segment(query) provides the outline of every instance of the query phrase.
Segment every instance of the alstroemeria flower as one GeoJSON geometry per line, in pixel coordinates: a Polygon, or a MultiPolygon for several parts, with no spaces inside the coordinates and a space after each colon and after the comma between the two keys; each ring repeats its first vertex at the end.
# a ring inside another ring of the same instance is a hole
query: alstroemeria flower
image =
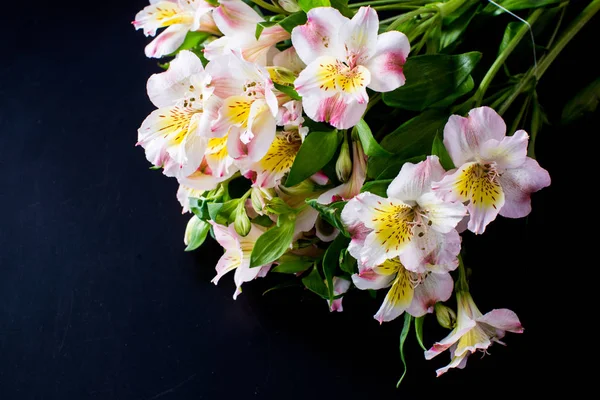
{"type": "Polygon", "coordinates": [[[273,84],[265,68],[244,60],[239,53],[234,52],[228,55],[220,57],[210,62],[207,66],[207,71],[212,78],[211,85],[214,89],[214,94],[224,100],[223,105],[219,111],[217,120],[212,123],[210,137],[222,138],[228,134],[227,149],[230,156],[237,160],[244,159],[243,162],[254,162],[260,160],[267,152],[275,137],[276,125],[276,116],[278,112],[278,103],[273,90],[273,84]]]}
{"type": "Polygon", "coordinates": [[[233,50],[239,50],[246,61],[257,63],[263,66],[267,65],[268,55],[276,43],[290,38],[290,34],[278,24],[264,28],[257,40],[255,36],[257,23],[264,22],[263,18],[247,4],[240,0],[220,0],[220,6],[213,13],[213,17],[217,26],[224,36],[208,44],[205,48],[204,56],[210,61],[233,50]]]}
{"type": "Polygon", "coordinates": [[[250,166],[250,170],[256,172],[256,176],[254,180],[254,185],[261,188],[273,188],[279,184],[284,175],[288,173],[293,163],[302,143],[302,139],[297,129],[287,131],[278,131],[266,154],[257,162],[250,166]]]}
{"type": "Polygon", "coordinates": [[[433,269],[443,271],[453,270],[458,265],[457,256],[460,250],[460,237],[454,228],[467,212],[465,208],[460,202],[444,202],[431,192],[431,182],[440,179],[444,172],[436,156],[430,156],[419,164],[405,163],[399,174],[390,184],[387,191],[388,199],[366,192],[362,193],[350,200],[343,209],[341,217],[353,237],[348,250],[362,264],[368,267],[376,267],[385,261],[399,256],[402,263],[409,271],[422,272],[433,269]]]}
{"type": "Polygon", "coordinates": [[[414,317],[420,317],[433,311],[435,304],[439,301],[445,301],[450,298],[453,288],[453,280],[448,272],[431,272],[417,273],[407,270],[397,257],[386,261],[381,265],[373,268],[360,268],[359,273],[351,276],[356,287],[362,290],[370,289],[376,290],[391,286],[379,310],[373,317],[381,323],[390,321],[396,318],[406,311],[414,317]]]}
{"type": "Polygon", "coordinates": [[[434,190],[438,192],[446,199],[454,201],[468,202],[469,216],[468,229],[477,234],[483,233],[486,227],[499,214],[505,217],[518,218],[528,215],[531,210],[530,194],[550,185],[550,176],[535,160],[527,156],[528,134],[522,129],[510,136],[506,136],[506,126],[502,118],[490,107],[481,107],[470,110],[467,118],[456,115],[451,116],[444,129],[444,144],[458,169],[434,185],[434,190]]]}
{"type": "MultiPolygon", "coordinates": [[[[342,278],[337,277],[333,277],[332,281],[333,283],[333,292],[335,296],[342,295],[346,293],[350,287],[350,281],[342,278]]],[[[341,297],[332,301],[326,300],[329,306],[330,312],[342,312],[343,310],[342,302],[343,298],[341,297]]]]}
{"type": "Polygon", "coordinates": [[[366,179],[367,164],[366,166],[367,158],[363,151],[362,146],[359,140],[357,140],[352,142],[353,155],[352,168],[352,172],[348,181],[336,187],[331,189],[324,193],[318,198],[318,202],[324,204],[329,204],[336,201],[345,200],[350,200],[359,194],[366,179]]]}
{"type": "Polygon", "coordinates": [[[368,100],[367,87],[378,92],[386,92],[391,91],[403,85],[405,81],[403,67],[410,50],[408,39],[402,32],[392,31],[378,35],[379,21],[376,11],[369,7],[361,7],[351,20],[341,15],[339,11],[330,7],[312,8],[307,14],[307,23],[292,29],[292,43],[299,56],[307,66],[300,74],[295,83],[297,92],[303,97],[304,109],[308,116],[315,121],[325,121],[340,129],[346,129],[355,125],[365,112],[368,100]]]}
{"type": "Polygon", "coordinates": [[[446,338],[434,344],[431,349],[425,351],[425,358],[429,360],[446,350],[450,348],[452,360],[450,364],[436,371],[438,377],[452,368],[463,368],[469,355],[479,350],[484,352],[493,342],[504,344],[500,341],[507,331],[515,333],[523,333],[523,328],[517,316],[513,311],[506,309],[495,309],[483,315],[476,306],[469,292],[461,291],[457,293],[457,321],[456,326],[446,338]]]}
{"type": "Polygon", "coordinates": [[[169,27],[155,38],[151,43],[146,46],[145,53],[147,57],[158,58],[176,51],[184,41],[188,31],[200,31],[219,35],[220,33],[212,17],[210,11],[215,7],[202,0],[151,0],[149,5],[137,14],[133,23],[136,30],[142,28],[145,36],[154,36],[158,28],[169,27]]]}
{"type": "Polygon", "coordinates": [[[258,277],[264,277],[270,269],[271,264],[253,268],[250,268],[250,257],[254,246],[257,240],[264,232],[266,229],[252,223],[250,231],[247,236],[243,237],[237,234],[233,223],[227,227],[211,222],[217,242],[224,248],[225,252],[218,262],[216,267],[217,275],[213,278],[212,282],[217,284],[221,277],[230,271],[235,270],[234,279],[237,288],[233,296],[234,300],[241,292],[243,283],[248,282],[258,277]]]}
{"type": "Polygon", "coordinates": [[[158,109],[151,113],[143,122],[138,131],[138,142],[146,151],[147,159],[156,166],[164,168],[164,175],[183,178],[195,172],[201,165],[207,144],[206,136],[210,133],[210,126],[222,101],[212,94],[212,90],[208,85],[210,78],[205,72],[201,62],[196,55],[188,51],[181,51],[171,63],[167,71],[152,75],[148,81],[147,88],[150,99],[158,109]]]}

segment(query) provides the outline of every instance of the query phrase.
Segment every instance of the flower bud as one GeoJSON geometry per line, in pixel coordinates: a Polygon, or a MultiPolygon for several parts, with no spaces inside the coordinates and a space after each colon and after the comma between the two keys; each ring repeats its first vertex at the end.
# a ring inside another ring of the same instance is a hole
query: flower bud
{"type": "Polygon", "coordinates": [[[347,136],[345,133],[344,138],[338,158],[335,166],[337,178],[342,182],[348,181],[352,171],[352,161],[350,156],[349,146],[347,136]]]}
{"type": "Polygon", "coordinates": [[[207,222],[200,219],[194,214],[187,224],[186,229],[184,235],[184,244],[188,247],[186,247],[185,251],[191,251],[201,246],[205,239],[210,228],[210,224],[207,222]]]}
{"type": "Polygon", "coordinates": [[[259,214],[262,215],[264,211],[266,204],[270,201],[275,197],[276,197],[276,193],[274,189],[268,188],[253,187],[250,196],[253,209],[259,214]]]}
{"type": "Polygon", "coordinates": [[[438,302],[435,306],[435,312],[436,318],[439,324],[443,327],[449,329],[453,329],[456,324],[456,319],[457,317],[455,312],[450,308],[438,302]]]}
{"type": "Polygon", "coordinates": [[[279,4],[281,8],[288,12],[293,13],[300,11],[301,9],[298,4],[297,0],[278,0],[278,4],[279,4]]]}
{"type": "Polygon", "coordinates": [[[241,236],[245,237],[250,232],[251,228],[251,223],[245,209],[245,202],[241,202],[238,206],[235,211],[234,228],[237,233],[241,236]]]}
{"type": "Polygon", "coordinates": [[[286,195],[291,196],[307,195],[313,193],[315,190],[315,183],[311,179],[307,179],[296,185],[291,187],[287,187],[280,185],[278,189],[286,195]]]}

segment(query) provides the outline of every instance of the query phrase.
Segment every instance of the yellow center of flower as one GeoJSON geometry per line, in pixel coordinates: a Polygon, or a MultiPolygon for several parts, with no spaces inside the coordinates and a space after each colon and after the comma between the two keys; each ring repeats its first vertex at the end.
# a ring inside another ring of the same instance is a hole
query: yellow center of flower
{"type": "Polygon", "coordinates": [[[498,175],[495,169],[489,164],[483,164],[473,163],[464,170],[456,181],[454,188],[454,192],[458,194],[460,200],[464,202],[469,201],[474,205],[478,205],[483,208],[497,208],[497,204],[502,200],[504,195],[501,187],[498,181],[498,175]]]}
{"type": "Polygon", "coordinates": [[[374,230],[377,240],[385,249],[387,254],[391,250],[398,251],[408,243],[412,237],[412,229],[415,216],[413,209],[409,206],[402,204],[395,204],[391,202],[387,203],[381,202],[375,209],[375,214],[372,219],[374,230]]]}
{"type": "Polygon", "coordinates": [[[159,114],[158,132],[161,132],[164,138],[168,140],[173,144],[180,144],[189,132],[196,130],[197,125],[196,121],[192,122],[192,116],[200,111],[196,109],[176,107],[172,107],[165,113],[159,114]]]}
{"type": "Polygon", "coordinates": [[[368,85],[367,78],[368,71],[364,67],[358,66],[351,68],[339,61],[333,63],[325,63],[319,64],[319,68],[317,72],[317,78],[320,84],[320,89],[326,91],[333,90],[341,91],[349,94],[354,93],[368,85]]]}
{"type": "Polygon", "coordinates": [[[150,13],[150,16],[160,23],[160,27],[164,27],[176,24],[193,24],[193,16],[183,12],[176,4],[168,2],[161,2],[155,7],[154,11],[150,13]]]}
{"type": "Polygon", "coordinates": [[[266,154],[260,161],[260,165],[263,170],[275,172],[277,173],[286,172],[290,169],[293,163],[301,145],[301,140],[298,134],[278,134],[266,154]]]}

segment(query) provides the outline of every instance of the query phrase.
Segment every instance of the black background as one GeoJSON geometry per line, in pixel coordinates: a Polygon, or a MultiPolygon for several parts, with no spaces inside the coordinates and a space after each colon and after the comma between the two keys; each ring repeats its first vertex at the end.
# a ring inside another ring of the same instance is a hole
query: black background
{"type": "MultiPolygon", "coordinates": [[[[597,16],[566,49],[539,84],[540,98],[553,123],[542,130],[538,143],[538,160],[553,176],[552,186],[533,195],[533,211],[527,219],[494,221],[483,236],[464,235],[468,265],[473,269],[472,292],[482,311],[505,307],[516,311],[525,327],[524,335],[508,334],[505,347],[494,345],[488,357],[472,356],[465,371],[454,370],[437,379],[434,370],[450,361],[447,354],[426,362],[411,332],[407,343],[408,373],[399,391],[394,386],[402,369],[397,348],[402,319],[381,326],[372,318],[382,299],[372,300],[365,292],[353,292],[344,299],[344,313],[329,313],[325,302],[298,288],[261,294],[280,279],[272,276],[244,285],[244,293],[234,302],[232,276],[226,276],[218,287],[210,283],[221,249],[212,240],[194,253],[185,253],[182,238],[188,216],[182,216],[175,195],[177,182],[149,169],[142,149],[134,147],[138,126],[153,109],[145,94],[146,79],[158,70],[155,61],[144,58],[143,49],[148,40],[130,25],[135,13],[147,4],[144,0],[107,2],[29,2],[23,10],[4,10],[0,72],[0,213],[0,399],[150,399],[401,398],[459,393],[472,399],[487,393],[499,394],[532,393],[549,383],[552,374],[571,370],[558,360],[572,348],[563,335],[573,329],[564,308],[576,308],[579,301],[568,291],[585,283],[576,266],[564,262],[573,250],[593,204],[577,203],[585,188],[573,182],[585,170],[578,161],[599,121],[595,114],[563,127],[558,118],[565,101],[598,75],[587,50],[592,37],[598,37],[597,16]]],[[[425,343],[430,344],[446,335],[431,316],[425,322],[425,343]]],[[[480,38],[496,47],[502,31],[496,37],[480,38]]]]}

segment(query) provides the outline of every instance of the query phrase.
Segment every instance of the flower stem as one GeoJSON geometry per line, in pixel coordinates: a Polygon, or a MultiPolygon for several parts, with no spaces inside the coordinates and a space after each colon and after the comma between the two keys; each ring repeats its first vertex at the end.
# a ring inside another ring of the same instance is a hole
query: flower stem
{"type": "Polygon", "coordinates": [[[389,25],[386,31],[391,31],[397,28],[398,26],[414,17],[424,14],[432,14],[437,12],[438,9],[421,7],[421,8],[400,15],[394,22],[389,25]]]}
{"type": "Polygon", "coordinates": [[[423,0],[419,1],[411,0],[378,0],[374,1],[369,1],[354,3],[348,5],[349,8],[358,8],[364,6],[372,6],[372,7],[380,5],[396,4],[409,3],[413,3],[413,5],[423,5],[438,1],[440,0],[423,0]]]}
{"type": "Polygon", "coordinates": [[[537,69],[531,67],[515,87],[511,95],[507,98],[498,111],[500,115],[504,114],[510,106],[521,93],[527,89],[533,79],[537,82],[543,75],[549,66],[568,43],[581,29],[600,9],[600,0],[592,0],[588,5],[566,30],[557,42],[548,53],[543,56],[538,65],[537,69]]]}
{"type": "Polygon", "coordinates": [[[286,13],[284,14],[289,14],[289,13],[282,9],[271,4],[269,4],[262,0],[251,0],[253,3],[265,9],[275,13],[277,14],[286,13]]]}
{"type": "Polygon", "coordinates": [[[465,267],[462,258],[462,257],[459,253],[458,258],[459,262],[458,269],[459,275],[457,280],[455,283],[455,290],[457,293],[463,291],[468,292],[469,290],[466,273],[465,267]]]}
{"type": "Polygon", "coordinates": [[[497,73],[502,67],[506,60],[522,39],[530,28],[540,16],[543,11],[541,8],[534,11],[528,19],[527,21],[529,25],[523,24],[514,37],[510,41],[504,50],[500,53],[482,80],[473,98],[476,107],[480,106],[486,91],[497,73]]]}

